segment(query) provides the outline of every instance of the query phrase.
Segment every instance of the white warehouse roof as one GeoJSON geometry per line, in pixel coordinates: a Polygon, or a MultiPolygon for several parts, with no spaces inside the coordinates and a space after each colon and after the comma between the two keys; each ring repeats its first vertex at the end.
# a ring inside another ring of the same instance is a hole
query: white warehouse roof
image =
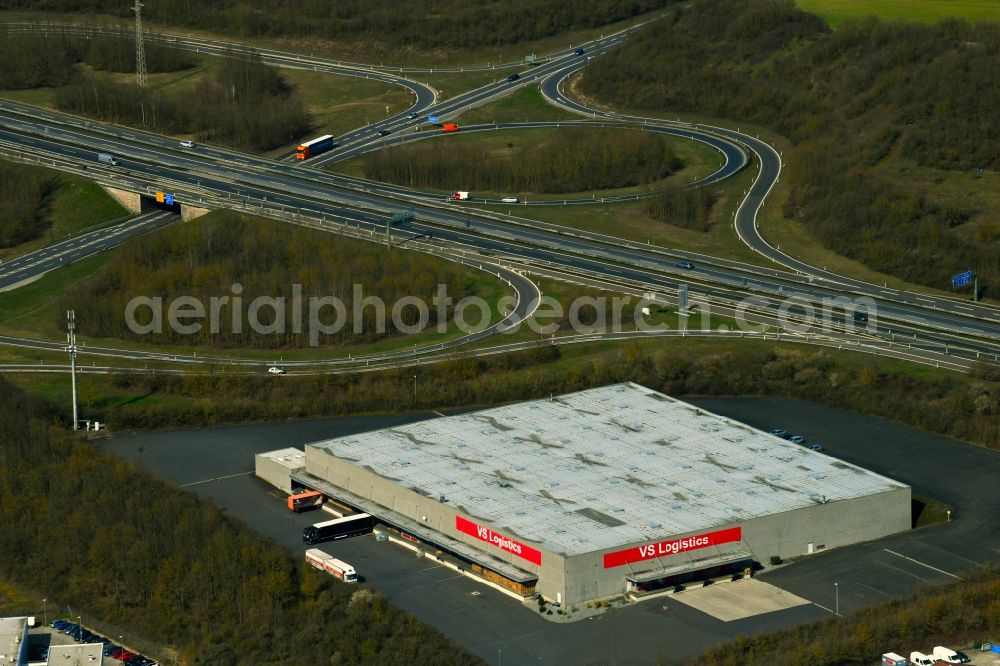
{"type": "Polygon", "coordinates": [[[551,551],[573,555],[695,531],[833,501],[855,498],[906,487],[889,479],[704,410],[633,383],[627,383],[318,442],[311,445],[433,499],[444,498],[444,503],[505,533],[532,541],[551,551]]]}
{"type": "Polygon", "coordinates": [[[261,458],[274,462],[291,470],[296,471],[305,467],[305,455],[303,451],[295,448],[287,448],[256,454],[261,458]]]}

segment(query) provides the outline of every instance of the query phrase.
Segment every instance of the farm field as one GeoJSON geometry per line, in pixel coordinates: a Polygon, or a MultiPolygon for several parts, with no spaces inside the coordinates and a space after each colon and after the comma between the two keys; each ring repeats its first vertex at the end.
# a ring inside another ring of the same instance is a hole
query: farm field
{"type": "Polygon", "coordinates": [[[802,9],[819,15],[831,25],[835,27],[845,19],[874,15],[884,19],[903,19],[924,22],[934,22],[950,18],[956,18],[974,21],[1000,21],[1000,3],[995,0],[796,0],[796,4],[802,9]]]}

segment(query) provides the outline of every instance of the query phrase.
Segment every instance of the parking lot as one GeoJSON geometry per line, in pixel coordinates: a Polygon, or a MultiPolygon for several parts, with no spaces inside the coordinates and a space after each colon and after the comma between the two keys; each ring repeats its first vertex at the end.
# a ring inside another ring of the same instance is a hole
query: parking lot
{"type": "MultiPolygon", "coordinates": [[[[876,542],[824,552],[761,574],[761,580],[810,602],[763,614],[725,621],[686,604],[671,602],[666,614],[656,599],[572,624],[551,624],[514,600],[405,549],[367,536],[325,545],[327,551],[353,565],[368,582],[398,604],[491,663],[645,664],[661,659],[680,661],[719,641],[825,617],[838,608],[842,612],[908,592],[920,581],[949,581],[976,564],[1000,560],[1000,527],[992,523],[1000,504],[993,487],[1000,465],[1000,456],[992,452],[889,422],[791,400],[755,398],[691,399],[692,403],[767,430],[782,427],[823,443],[828,453],[913,485],[917,491],[958,507],[953,523],[931,526],[876,542]],[[962,483],[941,484],[941,478],[962,478],[962,483]]],[[[301,528],[315,521],[314,514],[289,514],[281,493],[253,477],[253,453],[429,417],[431,413],[389,417],[358,417],[183,431],[152,432],[108,441],[106,448],[211,501],[258,532],[302,555],[301,528]]]]}
{"type": "Polygon", "coordinates": [[[59,618],[52,621],[48,626],[41,625],[29,630],[29,659],[33,661],[44,661],[51,646],[76,645],[83,643],[101,643],[104,656],[103,663],[112,666],[151,666],[156,663],[155,660],[142,656],[110,637],[105,638],[91,632],[86,626],[82,626],[71,620],[59,618]]]}

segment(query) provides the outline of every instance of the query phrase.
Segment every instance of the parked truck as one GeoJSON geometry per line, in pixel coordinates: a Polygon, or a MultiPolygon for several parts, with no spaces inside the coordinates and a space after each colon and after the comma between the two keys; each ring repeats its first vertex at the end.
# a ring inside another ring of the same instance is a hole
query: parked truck
{"type": "Polygon", "coordinates": [[[289,496],[287,501],[288,509],[296,513],[322,507],[324,500],[324,494],[318,491],[305,491],[307,492],[297,493],[289,496]]]}
{"type": "Polygon", "coordinates": [[[345,582],[354,583],[358,581],[357,574],[354,568],[350,565],[321,550],[313,548],[306,551],[305,558],[308,564],[321,571],[323,571],[345,582]]]}
{"type": "Polygon", "coordinates": [[[327,573],[347,583],[354,583],[358,582],[357,574],[354,568],[350,565],[338,559],[332,557],[325,562],[325,569],[327,573]]]}
{"type": "Polygon", "coordinates": [[[890,652],[882,655],[882,660],[881,662],[883,666],[907,666],[906,659],[900,655],[890,652]]]}
{"type": "Polygon", "coordinates": [[[337,519],[322,522],[303,528],[303,542],[309,545],[371,533],[375,524],[375,519],[367,513],[352,515],[337,519]]]}
{"type": "Polygon", "coordinates": [[[306,562],[315,568],[321,571],[326,571],[326,561],[334,558],[332,556],[319,549],[312,548],[305,551],[305,556],[306,562]]]}
{"type": "Polygon", "coordinates": [[[296,146],[296,160],[305,160],[320,154],[338,146],[333,140],[333,135],[325,135],[296,146]]]}

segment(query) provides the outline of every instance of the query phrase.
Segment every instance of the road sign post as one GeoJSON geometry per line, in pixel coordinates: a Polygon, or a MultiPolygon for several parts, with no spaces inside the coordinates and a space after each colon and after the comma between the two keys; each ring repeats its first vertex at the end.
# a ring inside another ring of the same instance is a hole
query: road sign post
{"type": "Polygon", "coordinates": [[[952,276],[952,288],[957,289],[968,286],[971,284],[973,285],[973,300],[978,302],[978,277],[970,270],[952,276]]]}

